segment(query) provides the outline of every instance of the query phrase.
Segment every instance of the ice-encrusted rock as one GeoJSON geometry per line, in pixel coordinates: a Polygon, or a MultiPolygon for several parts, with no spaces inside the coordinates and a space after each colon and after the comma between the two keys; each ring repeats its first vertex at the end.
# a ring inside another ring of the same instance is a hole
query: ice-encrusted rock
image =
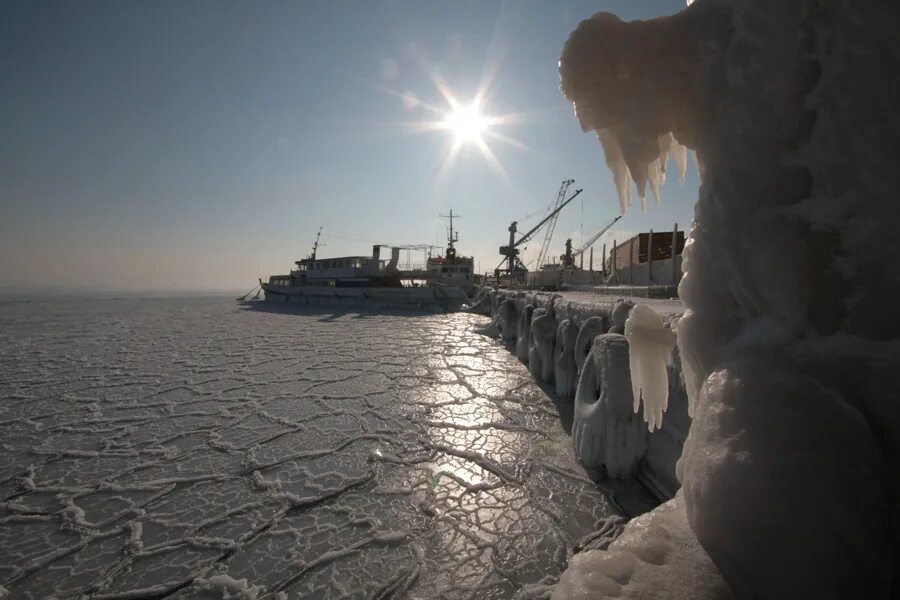
{"type": "MultiPolygon", "coordinates": [[[[683,498],[680,494],[653,511],[632,519],[617,538],[609,544],[606,550],[594,549],[576,554],[569,560],[568,567],[550,594],[551,600],[601,600],[607,598],[632,598],[642,600],[730,600],[734,597],[721,574],[697,540],[686,519],[683,498]]],[[[807,595],[783,596],[776,592],[770,597],[812,597],[807,595]]]]}
{"type": "Polygon", "coordinates": [[[667,408],[669,391],[667,366],[671,361],[671,356],[675,343],[675,333],[666,326],[661,316],[646,305],[638,305],[632,309],[625,325],[625,335],[629,343],[632,380],[635,412],[639,410],[642,402],[644,419],[648,425],[648,429],[652,431],[662,426],[663,414],[667,408]]]}
{"type": "Polygon", "coordinates": [[[564,299],[561,294],[555,293],[545,300],[544,307],[548,314],[553,316],[558,319],[557,311],[558,305],[564,305],[564,299]]]}
{"type": "Polygon", "coordinates": [[[487,287],[480,287],[476,293],[470,305],[469,311],[474,313],[493,316],[492,308],[498,293],[496,289],[487,287]]]}
{"type": "Polygon", "coordinates": [[[495,319],[499,313],[499,306],[503,299],[502,295],[496,290],[491,290],[491,303],[490,316],[495,319]]]}
{"type": "Polygon", "coordinates": [[[578,372],[575,360],[575,345],[579,330],[577,326],[569,319],[564,319],[559,324],[557,329],[554,353],[555,381],[556,393],[560,398],[572,403],[577,388],[578,380],[578,372]]]}
{"type": "Polygon", "coordinates": [[[498,325],[501,338],[505,343],[510,344],[515,343],[517,337],[519,310],[515,299],[507,298],[500,303],[498,318],[499,320],[498,325]]]}
{"type": "Polygon", "coordinates": [[[800,598],[887,598],[891,583],[892,557],[889,541],[889,511],[880,480],[885,465],[864,415],[819,382],[792,369],[780,369],[765,360],[735,362],[708,377],[698,399],[698,408],[679,468],[691,525],[730,583],[736,595],[743,598],[759,597],[757,590],[771,590],[771,597],[800,598]],[[741,538],[739,552],[731,551],[734,534],[741,538]],[[757,516],[764,505],[765,518],[757,516]],[[821,578],[807,576],[820,571],[821,578]]]}
{"type": "Polygon", "coordinates": [[[574,550],[576,553],[591,550],[607,550],[610,544],[616,540],[622,533],[627,523],[627,519],[619,515],[613,515],[598,522],[597,527],[594,531],[580,538],[574,545],[574,550]]]}
{"type": "Polygon", "coordinates": [[[633,476],[646,451],[648,432],[641,418],[634,412],[629,362],[628,342],[622,334],[602,334],[596,338],[581,373],[575,398],[574,419],[572,430],[573,441],[577,456],[588,467],[604,467],[608,476],[618,478],[627,478],[633,476]]]}
{"type": "Polygon", "coordinates": [[[494,338],[500,337],[499,322],[499,317],[498,317],[491,320],[487,325],[480,327],[476,327],[473,332],[483,335],[494,338]]]}
{"type": "Polygon", "coordinates": [[[540,314],[543,309],[536,309],[534,313],[534,317],[532,322],[529,349],[529,369],[536,378],[545,383],[553,383],[555,370],[554,359],[554,349],[558,324],[554,316],[546,313],[540,314]]]}
{"type": "Polygon", "coordinates": [[[632,301],[628,300],[618,299],[610,312],[610,321],[609,332],[612,333],[624,334],[625,330],[625,325],[632,309],[636,306],[632,301]]]}
{"type": "Polygon", "coordinates": [[[536,310],[534,305],[527,302],[519,314],[516,341],[516,355],[519,360],[527,363],[530,341],[531,324],[534,311],[536,310]]]}
{"type": "Polygon", "coordinates": [[[607,318],[599,316],[593,316],[584,321],[577,335],[574,352],[577,370],[580,373],[593,345],[594,340],[597,336],[608,332],[609,327],[607,318]]]}

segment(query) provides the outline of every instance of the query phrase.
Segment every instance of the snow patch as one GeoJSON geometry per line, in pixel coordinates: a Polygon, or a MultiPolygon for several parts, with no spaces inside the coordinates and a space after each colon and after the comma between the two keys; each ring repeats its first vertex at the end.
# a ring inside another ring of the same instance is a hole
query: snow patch
{"type": "Polygon", "coordinates": [[[196,579],[195,583],[203,589],[213,592],[221,593],[222,600],[257,600],[265,590],[264,586],[256,585],[249,585],[247,579],[235,579],[226,574],[218,574],[205,579],[201,578],[196,579]]]}
{"type": "Polygon", "coordinates": [[[730,600],[732,596],[727,584],[695,537],[686,520],[683,497],[679,495],[654,510],[630,521],[625,527],[623,533],[604,550],[591,550],[577,554],[569,560],[568,567],[551,593],[551,600],[595,600],[624,597],[645,600],[730,600]]]}

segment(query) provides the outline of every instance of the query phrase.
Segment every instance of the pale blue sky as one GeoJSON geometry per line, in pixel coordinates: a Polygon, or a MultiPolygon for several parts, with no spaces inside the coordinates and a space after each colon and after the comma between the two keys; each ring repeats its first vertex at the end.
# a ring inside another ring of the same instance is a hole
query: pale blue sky
{"type": "MultiPolygon", "coordinates": [[[[582,132],[558,89],[557,61],[565,39],[580,20],[604,9],[627,19],[648,18],[681,10],[684,0],[530,1],[433,1],[210,2],[194,1],[4,2],[0,8],[0,286],[111,289],[249,289],[257,276],[286,272],[294,260],[308,253],[320,223],[325,234],[391,243],[443,242],[445,226],[436,217],[452,208],[461,215],[459,252],[475,256],[483,272],[496,266],[509,222],[548,206],[562,179],[572,177],[585,192],[561,216],[552,250],[559,255],[568,233],[589,235],[618,213],[616,195],[596,137],[582,132]],[[491,70],[495,71],[483,111],[490,115],[517,114],[524,117],[495,131],[520,142],[523,148],[487,138],[508,177],[499,177],[475,146],[466,146],[442,177],[440,170],[453,136],[447,132],[413,132],[413,124],[436,118],[422,107],[407,108],[401,96],[409,92],[428,105],[447,107],[429,74],[437,73],[460,100],[468,101],[491,70]]],[[[621,233],[690,225],[698,184],[693,164],[683,188],[670,176],[659,208],[650,204],[646,215],[633,208],[616,228],[621,233]]],[[[322,255],[369,254],[369,244],[324,236],[322,255]]],[[[520,221],[523,230],[537,220],[520,221]]]]}

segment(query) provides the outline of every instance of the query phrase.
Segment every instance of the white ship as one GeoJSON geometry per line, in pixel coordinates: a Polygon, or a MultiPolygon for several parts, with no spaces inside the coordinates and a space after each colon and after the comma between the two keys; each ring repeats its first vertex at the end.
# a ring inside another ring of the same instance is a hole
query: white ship
{"type": "Polygon", "coordinates": [[[427,279],[428,283],[459,287],[468,295],[473,295],[475,289],[474,258],[458,256],[454,244],[459,241],[458,236],[453,227],[453,217],[459,218],[451,210],[449,214],[449,227],[448,244],[444,256],[431,257],[426,261],[427,279]]]}
{"type": "Polygon", "coordinates": [[[399,270],[400,247],[391,247],[391,259],[386,261],[381,258],[382,245],[374,245],[372,256],[348,256],[329,258],[318,258],[317,253],[319,236],[309,257],[295,261],[296,268],[284,275],[271,275],[267,283],[260,279],[259,283],[267,301],[278,302],[318,303],[344,299],[348,301],[370,301],[381,306],[410,306],[414,307],[439,306],[448,310],[457,309],[469,300],[464,289],[451,283],[459,278],[459,271],[449,272],[428,269],[414,273],[399,270]]]}

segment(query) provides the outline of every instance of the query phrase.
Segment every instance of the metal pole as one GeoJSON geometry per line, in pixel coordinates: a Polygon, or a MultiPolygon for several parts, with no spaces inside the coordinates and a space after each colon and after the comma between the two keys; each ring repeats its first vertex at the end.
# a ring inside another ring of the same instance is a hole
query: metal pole
{"type": "Polygon", "coordinates": [[[653,257],[652,253],[653,247],[653,231],[654,230],[650,229],[648,240],[648,247],[647,251],[648,261],[648,285],[652,285],[652,271],[653,257]]]}
{"type": "Polygon", "coordinates": [[[618,273],[617,254],[617,242],[618,241],[614,240],[611,255],[611,263],[610,276],[615,278],[616,285],[619,283],[618,273]]]}
{"type": "Polygon", "coordinates": [[[603,245],[602,256],[601,271],[604,276],[606,275],[606,244],[604,243],[603,245]]]}
{"type": "Polygon", "coordinates": [[[671,251],[672,271],[671,269],[672,282],[673,286],[678,284],[678,275],[677,277],[678,269],[676,261],[677,242],[678,224],[674,223],[673,229],[671,251]]]}
{"type": "Polygon", "coordinates": [[[634,238],[629,241],[629,268],[628,272],[629,274],[628,281],[629,285],[633,285],[633,264],[634,254],[633,250],[634,238]]]}
{"type": "Polygon", "coordinates": [[[590,248],[589,261],[589,269],[592,273],[593,271],[593,247],[590,248]]]}

